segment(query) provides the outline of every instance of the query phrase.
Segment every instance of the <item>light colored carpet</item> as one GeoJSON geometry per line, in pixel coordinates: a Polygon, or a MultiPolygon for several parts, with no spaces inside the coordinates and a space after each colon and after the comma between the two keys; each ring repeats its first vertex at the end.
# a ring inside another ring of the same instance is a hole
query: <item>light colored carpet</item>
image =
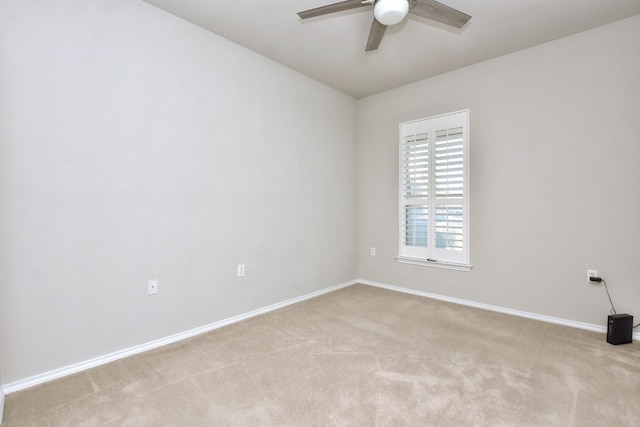
{"type": "Polygon", "coordinates": [[[638,343],[616,346],[605,343],[605,335],[466,307],[362,285],[356,285],[181,342],[6,396],[4,427],[23,426],[531,426],[640,426],[640,347],[638,343]]]}

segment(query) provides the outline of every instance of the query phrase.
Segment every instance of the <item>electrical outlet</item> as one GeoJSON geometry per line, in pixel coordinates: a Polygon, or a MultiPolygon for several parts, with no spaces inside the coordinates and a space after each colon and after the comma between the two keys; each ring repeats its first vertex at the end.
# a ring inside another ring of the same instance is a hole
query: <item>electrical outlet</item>
{"type": "Polygon", "coordinates": [[[598,277],[598,271],[596,270],[587,270],[587,281],[590,283],[598,283],[596,282],[591,282],[590,279],[592,277],[598,277]]]}
{"type": "Polygon", "coordinates": [[[237,267],[237,276],[240,277],[245,275],[245,265],[243,264],[239,264],[237,267]]]}
{"type": "Polygon", "coordinates": [[[148,295],[154,295],[158,293],[158,281],[154,279],[152,280],[148,280],[148,295]]]}
{"type": "Polygon", "coordinates": [[[370,254],[371,256],[375,256],[376,254],[376,249],[375,247],[371,247],[370,250],[370,254]]]}

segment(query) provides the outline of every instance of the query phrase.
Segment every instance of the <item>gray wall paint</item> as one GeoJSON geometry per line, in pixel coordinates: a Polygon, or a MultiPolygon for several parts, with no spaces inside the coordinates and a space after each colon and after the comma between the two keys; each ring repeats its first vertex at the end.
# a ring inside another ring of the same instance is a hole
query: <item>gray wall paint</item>
{"type": "Polygon", "coordinates": [[[604,288],[586,283],[586,269],[595,268],[607,280],[618,311],[640,314],[640,284],[636,268],[640,253],[640,143],[639,83],[640,51],[634,41],[640,40],[640,15],[613,24],[373,96],[359,102],[358,170],[359,278],[499,306],[604,326],[609,307],[604,288]],[[470,108],[471,215],[470,219],[472,272],[461,272],[401,264],[393,258],[397,255],[398,151],[398,122],[470,108]],[[369,256],[369,247],[377,247],[377,257],[369,256]]]}
{"type": "Polygon", "coordinates": [[[142,2],[126,0],[66,1],[55,2],[7,0],[0,6],[0,89],[1,191],[1,297],[2,381],[8,383],[210,323],[348,281],[356,277],[355,192],[356,100],[142,2]],[[159,295],[146,296],[146,279],[159,279],[159,295]],[[246,277],[236,278],[236,264],[246,264],[246,277]]]}
{"type": "Polygon", "coordinates": [[[358,102],[141,2],[124,0],[64,1],[59,2],[6,0],[0,3],[0,299],[0,376],[5,384],[193,328],[359,277],[379,282],[602,325],[608,308],[604,288],[585,284],[586,268],[597,268],[608,281],[620,311],[634,312],[640,304],[640,291],[633,266],[640,253],[640,203],[636,186],[640,181],[638,112],[640,53],[630,41],[640,39],[640,16],[621,22],[381,94],[358,102]],[[397,264],[394,257],[397,251],[397,123],[463,108],[471,109],[471,235],[473,271],[466,273],[397,264]],[[160,295],[146,297],[146,279],[159,279],[160,295]],[[241,279],[234,276],[237,263],[246,263],[248,275],[241,279]],[[377,247],[377,257],[369,257],[370,246],[377,247]]]}

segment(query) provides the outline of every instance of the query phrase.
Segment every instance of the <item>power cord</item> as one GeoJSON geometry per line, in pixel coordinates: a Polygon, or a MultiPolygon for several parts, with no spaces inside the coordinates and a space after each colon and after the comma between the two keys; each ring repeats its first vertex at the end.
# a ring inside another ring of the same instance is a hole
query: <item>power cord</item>
{"type": "MultiPolygon", "coordinates": [[[[594,282],[603,283],[611,306],[610,314],[617,314],[613,304],[612,299],[610,295],[606,281],[600,277],[589,277],[590,281],[594,282]]],[[[633,326],[634,329],[640,326],[640,321],[639,323],[633,326]]]]}

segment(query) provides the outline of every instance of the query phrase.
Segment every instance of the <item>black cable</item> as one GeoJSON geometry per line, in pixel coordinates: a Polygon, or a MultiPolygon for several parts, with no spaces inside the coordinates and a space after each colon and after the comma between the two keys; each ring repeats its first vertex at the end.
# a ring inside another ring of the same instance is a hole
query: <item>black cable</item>
{"type": "Polygon", "coordinates": [[[606,292],[611,305],[611,311],[613,314],[617,314],[616,310],[615,309],[609,292],[608,289],[606,282],[604,279],[601,279],[602,283],[604,283],[606,292]]]}
{"type": "MultiPolygon", "coordinates": [[[[600,282],[604,283],[605,288],[611,307],[610,313],[614,314],[618,314],[617,313],[615,309],[609,292],[608,287],[605,280],[600,277],[592,277],[591,276],[590,281],[595,282],[600,282]]],[[[640,326],[640,323],[637,324],[631,327],[634,329],[640,326]]]]}

